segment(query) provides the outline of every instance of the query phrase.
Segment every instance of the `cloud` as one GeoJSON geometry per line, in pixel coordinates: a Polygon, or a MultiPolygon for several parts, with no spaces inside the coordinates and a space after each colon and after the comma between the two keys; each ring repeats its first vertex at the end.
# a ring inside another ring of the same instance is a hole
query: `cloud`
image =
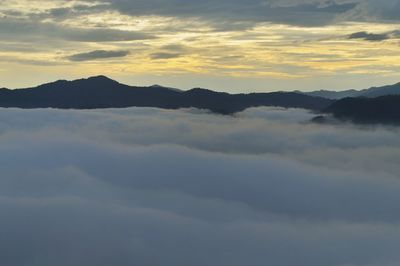
{"type": "MultiPolygon", "coordinates": [[[[396,41],[391,41],[377,54],[373,43],[364,42],[362,52],[353,53],[351,43],[342,40],[355,32],[367,32],[367,39],[395,38],[396,24],[386,24],[388,20],[371,15],[366,5],[356,0],[339,0],[331,1],[309,0],[286,1],[282,0],[217,1],[213,0],[199,1],[160,0],[154,1],[126,1],[120,0],[98,1],[71,1],[25,0],[11,1],[5,0],[0,7],[0,49],[5,57],[13,59],[20,71],[27,75],[36,77],[38,83],[46,81],[48,77],[31,73],[39,70],[31,65],[59,64],[52,72],[55,78],[64,78],[65,73],[82,73],[87,76],[100,71],[126,80],[126,76],[139,78],[142,83],[166,83],[170,85],[189,87],[200,85],[204,87],[213,87],[229,91],[253,90],[263,91],[273,88],[280,90],[301,89],[305,90],[318,89],[319,84],[328,82],[332,88],[345,89],[349,86],[357,88],[372,86],[363,76],[374,75],[376,85],[394,82],[397,67],[395,61],[390,59],[396,56],[396,41]],[[135,54],[135,62],[142,64],[140,68],[132,67],[131,57],[114,64],[113,68],[96,65],[96,69],[90,68],[71,70],[75,65],[65,61],[66,57],[77,52],[94,50],[130,51],[135,54]],[[155,62],[181,58],[172,64],[162,66],[155,62]],[[337,49],[326,51],[326,46],[334,44],[337,49]],[[268,53],[259,53],[262,48],[268,53]],[[374,23],[353,23],[369,21],[374,23]],[[301,84],[296,78],[303,78],[301,84]],[[178,85],[176,74],[180,77],[178,85]]],[[[8,62],[1,66],[9,87],[30,86],[19,79],[11,79],[9,73],[15,72],[8,62]]]]}
{"type": "Polygon", "coordinates": [[[102,59],[117,58],[126,57],[131,52],[122,50],[120,51],[112,51],[98,50],[97,50],[85,53],[80,53],[69,56],[68,59],[72,61],[88,61],[102,59]]]}
{"type": "Polygon", "coordinates": [[[353,18],[357,18],[372,21],[379,21],[388,22],[399,21],[399,16],[397,15],[400,11],[400,2],[397,0],[389,0],[385,1],[373,0],[362,0],[364,1],[359,1],[359,3],[353,14],[353,18]]]}
{"type": "Polygon", "coordinates": [[[377,34],[365,32],[357,32],[352,34],[347,38],[352,39],[361,39],[369,41],[382,41],[387,40],[391,38],[389,34],[384,33],[380,34],[377,34]]]}
{"type": "Polygon", "coordinates": [[[68,19],[74,17],[85,15],[107,11],[109,7],[109,5],[105,4],[95,4],[93,5],[74,5],[70,7],[60,7],[52,8],[41,13],[39,15],[35,14],[31,14],[31,16],[36,17],[47,18],[51,18],[59,20],[68,19]]]}
{"type": "Polygon", "coordinates": [[[68,40],[82,42],[112,42],[131,41],[149,39],[154,38],[147,34],[139,32],[118,30],[110,29],[76,29],[70,28],[65,30],[60,37],[68,40]]]}
{"type": "Polygon", "coordinates": [[[149,2],[143,1],[109,0],[110,8],[114,8],[122,13],[135,16],[148,15],[155,15],[181,17],[200,17],[215,22],[218,26],[218,21],[231,21],[272,22],[299,25],[324,25],[332,22],[336,16],[351,10],[356,7],[357,3],[339,3],[331,1],[322,5],[322,1],[293,1],[288,4],[284,1],[262,1],[258,0],[238,1],[239,0],[231,1],[226,0],[218,1],[213,0],[199,1],[187,1],[183,4],[178,0],[161,0],[149,2]]]}
{"type": "Polygon", "coordinates": [[[183,45],[177,44],[168,44],[160,47],[160,51],[150,54],[150,58],[156,60],[165,59],[169,59],[178,58],[186,54],[190,53],[192,49],[183,45]]]}
{"type": "Polygon", "coordinates": [[[161,52],[157,52],[159,53],[154,53],[149,56],[153,59],[170,59],[177,58],[182,56],[182,54],[178,53],[161,52]]]}
{"type": "Polygon", "coordinates": [[[0,235],[7,240],[0,243],[2,265],[208,265],[291,265],[308,266],[331,265],[399,265],[400,259],[397,248],[400,244],[398,203],[400,199],[399,129],[382,127],[361,128],[351,125],[315,125],[308,122],[314,115],[303,110],[271,108],[253,108],[234,116],[220,116],[194,109],[172,111],[148,108],[129,108],[104,110],[33,110],[3,109],[0,113],[0,158],[2,173],[0,179],[0,211],[5,214],[0,221],[0,235]]]}
{"type": "MultiPolygon", "coordinates": [[[[60,1],[55,5],[43,5],[41,12],[29,10],[23,10],[33,18],[48,18],[56,20],[67,20],[71,18],[104,12],[115,11],[131,16],[158,16],[180,18],[196,18],[207,21],[219,30],[226,30],[230,28],[250,28],[260,22],[267,22],[306,26],[317,26],[330,24],[347,20],[351,21],[355,19],[368,20],[368,16],[373,17],[387,17],[391,13],[394,18],[393,4],[378,4],[382,1],[370,0],[334,0],[330,1],[316,0],[298,0],[294,1],[280,0],[271,0],[267,1],[255,0],[237,1],[221,0],[217,1],[213,0],[198,1],[190,0],[184,2],[177,0],[159,0],[148,2],[141,0],[137,1],[121,0],[106,0],[99,2],[88,0],[72,4],[65,1],[60,1]]],[[[3,12],[21,12],[17,7],[12,10],[6,10],[3,12]]],[[[9,1],[6,5],[15,6],[9,1]]]]}
{"type": "MultiPolygon", "coordinates": [[[[151,15],[170,17],[188,18],[189,17],[202,19],[213,23],[216,29],[224,30],[229,28],[230,23],[233,23],[234,27],[240,28],[240,23],[244,27],[250,28],[256,24],[262,22],[280,23],[284,24],[302,26],[320,26],[352,21],[377,22],[399,21],[398,14],[400,10],[400,5],[398,0],[389,0],[385,1],[373,0],[332,0],[328,1],[320,0],[298,0],[294,1],[282,0],[273,0],[265,1],[259,0],[235,1],[224,0],[214,1],[216,0],[195,1],[193,0],[185,1],[183,5],[180,0],[160,0],[148,2],[142,0],[138,1],[120,0],[106,0],[101,4],[89,6],[93,11],[98,10],[116,10],[124,14],[135,16],[153,16],[151,15]]],[[[92,3],[90,0],[85,2],[92,3]]]]}
{"type": "Polygon", "coordinates": [[[61,24],[53,23],[33,22],[29,20],[25,20],[0,18],[0,35],[3,39],[7,39],[8,41],[15,40],[23,40],[33,42],[42,42],[46,43],[50,40],[62,40],[78,42],[115,42],[130,41],[150,39],[155,37],[142,32],[121,30],[105,28],[86,28],[62,26],[61,24]]]}

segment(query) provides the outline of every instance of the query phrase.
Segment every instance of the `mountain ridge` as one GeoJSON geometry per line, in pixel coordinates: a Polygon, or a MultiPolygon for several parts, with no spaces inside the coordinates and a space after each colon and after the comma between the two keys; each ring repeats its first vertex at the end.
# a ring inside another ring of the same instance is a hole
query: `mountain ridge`
{"type": "Polygon", "coordinates": [[[0,107],[39,108],[84,109],[139,107],[154,107],[167,109],[192,108],[208,109],[213,112],[223,114],[231,114],[242,111],[250,107],[271,106],[301,108],[319,111],[329,106],[332,100],[290,92],[253,93],[247,94],[231,94],[224,92],[218,92],[206,89],[196,88],[186,91],[182,91],[160,86],[140,87],[125,85],[102,75],[69,81],[65,80],[59,80],[34,87],[0,91],[0,107]]]}
{"type": "Polygon", "coordinates": [[[329,99],[334,100],[338,100],[350,97],[360,97],[373,98],[382,96],[393,95],[400,95],[400,82],[391,85],[387,85],[378,87],[372,87],[367,89],[359,90],[354,90],[354,89],[342,91],[320,90],[310,92],[306,92],[296,91],[297,92],[312,96],[320,97],[329,99]]]}
{"type": "Polygon", "coordinates": [[[374,98],[359,97],[357,98],[346,98],[333,103],[322,112],[330,114],[337,119],[362,124],[387,124],[400,125],[400,95],[387,95],[374,98]]]}

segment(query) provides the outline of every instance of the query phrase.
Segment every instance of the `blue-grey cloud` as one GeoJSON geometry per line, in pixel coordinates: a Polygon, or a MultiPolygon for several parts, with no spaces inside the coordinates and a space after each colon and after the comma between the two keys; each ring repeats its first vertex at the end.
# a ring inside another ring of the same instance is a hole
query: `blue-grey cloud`
{"type": "Polygon", "coordinates": [[[16,19],[0,18],[0,37],[9,41],[14,40],[23,40],[33,42],[46,42],[50,39],[71,41],[78,42],[110,42],[131,41],[149,39],[154,38],[151,35],[143,32],[133,31],[128,31],[105,28],[80,28],[68,27],[53,23],[48,23],[34,22],[25,19],[23,20],[16,19]]]}
{"type": "MultiPolygon", "coordinates": [[[[323,25],[346,21],[378,21],[383,22],[399,20],[398,14],[400,10],[400,3],[396,0],[381,1],[375,0],[298,0],[294,1],[282,0],[275,0],[263,1],[259,0],[233,1],[224,0],[220,1],[212,0],[199,1],[161,0],[147,1],[141,0],[137,1],[121,0],[104,0],[103,3],[108,4],[105,8],[117,10],[125,14],[137,16],[146,15],[154,15],[184,17],[194,17],[206,19],[213,21],[217,29],[229,27],[230,23],[239,21],[248,28],[254,23],[263,22],[271,22],[307,26],[312,26],[323,25]]],[[[235,27],[240,28],[240,24],[236,24],[235,27]]]]}
{"type": "Polygon", "coordinates": [[[108,11],[109,5],[105,4],[99,4],[97,5],[75,5],[71,7],[65,7],[53,8],[46,11],[42,13],[36,14],[31,14],[31,17],[35,18],[44,18],[63,19],[84,15],[100,12],[104,11],[108,11]]]}
{"type": "Polygon", "coordinates": [[[279,2],[270,3],[267,1],[256,0],[238,1],[227,1],[229,0],[217,1],[213,0],[199,1],[162,0],[152,1],[143,1],[112,0],[107,1],[113,9],[114,8],[125,14],[134,15],[156,15],[186,17],[190,16],[207,18],[215,22],[227,20],[232,21],[273,22],[301,25],[314,25],[329,24],[339,15],[351,10],[356,7],[357,3],[339,3],[332,1],[327,4],[323,4],[318,1],[303,1],[293,2],[289,5],[280,5],[279,2]]]}
{"type": "Polygon", "coordinates": [[[348,38],[351,39],[361,39],[369,41],[382,41],[387,40],[391,38],[390,35],[385,33],[379,34],[364,32],[357,32],[357,33],[350,34],[348,38]]]}
{"type": "Polygon", "coordinates": [[[400,37],[400,31],[398,30],[394,31],[379,33],[373,33],[362,31],[353,33],[348,36],[348,39],[359,39],[373,42],[386,41],[384,40],[399,39],[400,37]]]}
{"type": "Polygon", "coordinates": [[[358,11],[353,15],[360,17],[364,15],[364,19],[368,19],[368,18],[372,21],[382,21],[384,22],[399,21],[398,13],[400,12],[400,2],[397,0],[387,0],[383,1],[375,0],[362,0],[364,1],[359,0],[359,5],[356,11],[358,11]]]}
{"type": "Polygon", "coordinates": [[[90,52],[84,53],[80,53],[69,56],[66,58],[72,61],[88,61],[102,59],[117,58],[126,57],[131,52],[122,50],[118,51],[117,51],[95,50],[90,52]]]}
{"type": "Polygon", "coordinates": [[[69,7],[62,6],[38,12],[24,14],[17,10],[6,10],[2,12],[7,16],[29,16],[32,22],[50,18],[56,21],[73,18],[79,16],[108,11],[115,11],[132,16],[145,16],[150,15],[197,19],[207,21],[217,30],[235,30],[249,28],[260,22],[267,22],[306,26],[318,26],[332,24],[347,21],[375,21],[385,22],[399,20],[397,15],[400,10],[400,3],[396,0],[381,1],[375,0],[299,0],[295,1],[279,0],[264,1],[260,0],[233,1],[225,0],[220,1],[212,0],[199,1],[163,0],[146,1],[142,0],[135,1],[125,0],[104,0],[96,4],[92,1],[86,0],[87,4],[80,4],[69,7]]]}
{"type": "Polygon", "coordinates": [[[117,110],[31,110],[3,109],[0,113],[0,158],[2,173],[0,179],[0,212],[4,214],[0,220],[0,235],[8,241],[0,241],[0,264],[9,266],[20,265],[183,265],[241,265],[297,265],[302,266],[339,265],[398,265],[400,261],[398,252],[400,216],[397,203],[400,199],[400,174],[398,128],[360,128],[350,125],[316,125],[306,122],[314,115],[302,110],[285,110],[274,108],[253,108],[233,117],[217,116],[197,109],[170,111],[148,108],[130,108],[117,110]]]}
{"type": "Polygon", "coordinates": [[[158,53],[154,53],[150,55],[152,59],[158,60],[159,59],[168,59],[177,58],[182,56],[183,55],[179,53],[163,52],[156,52],[158,53]]]}

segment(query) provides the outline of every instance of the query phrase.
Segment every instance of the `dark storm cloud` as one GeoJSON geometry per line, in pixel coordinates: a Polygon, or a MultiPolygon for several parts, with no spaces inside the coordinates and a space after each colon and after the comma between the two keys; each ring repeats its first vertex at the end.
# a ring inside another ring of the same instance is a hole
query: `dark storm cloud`
{"type": "Polygon", "coordinates": [[[131,52],[127,51],[122,51],[124,50],[118,51],[117,51],[95,50],[97,51],[93,51],[85,53],[80,53],[72,55],[66,58],[72,61],[88,61],[100,59],[116,58],[125,57],[131,52]]]}

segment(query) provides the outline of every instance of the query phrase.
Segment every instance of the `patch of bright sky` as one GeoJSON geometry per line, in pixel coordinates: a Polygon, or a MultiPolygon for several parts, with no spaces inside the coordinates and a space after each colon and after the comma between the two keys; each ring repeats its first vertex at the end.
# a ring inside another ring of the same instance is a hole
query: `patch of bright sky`
{"type": "MultiPolygon", "coordinates": [[[[7,44],[12,44],[12,40],[4,39],[0,41],[0,62],[2,86],[14,87],[27,86],[59,78],[74,78],[99,74],[103,74],[138,85],[149,85],[155,83],[184,88],[191,77],[193,81],[188,87],[210,87],[228,91],[236,91],[243,88],[242,82],[250,84],[246,91],[272,90],[276,88],[283,90],[300,89],[304,90],[323,89],[347,89],[354,84],[361,88],[388,83],[399,80],[400,58],[400,40],[396,38],[379,42],[374,42],[363,40],[349,40],[347,36],[355,32],[365,31],[376,33],[384,33],[399,30],[399,24],[371,23],[344,23],[319,27],[304,27],[265,23],[260,23],[250,28],[222,31],[215,29],[212,23],[197,18],[189,19],[156,16],[134,17],[120,14],[115,11],[102,11],[98,13],[72,16],[59,21],[55,18],[46,18],[39,23],[56,23],[60,26],[72,28],[103,28],[127,31],[140,31],[154,36],[155,38],[145,40],[112,42],[89,42],[83,43],[66,41],[62,44],[45,39],[45,50],[29,49],[31,43],[18,43],[19,50],[7,49],[7,44]],[[70,62],[67,57],[73,54],[89,52],[95,50],[126,50],[131,53],[126,57],[95,60],[84,62],[70,62]],[[342,82],[337,81],[323,88],[319,87],[326,80],[332,80],[341,78],[342,82]],[[48,74],[34,75],[39,71],[48,74]]],[[[6,0],[0,9],[0,11],[18,10],[28,15],[32,13],[40,13],[53,8],[72,6],[81,3],[77,1],[30,1],[6,0]]]]}

